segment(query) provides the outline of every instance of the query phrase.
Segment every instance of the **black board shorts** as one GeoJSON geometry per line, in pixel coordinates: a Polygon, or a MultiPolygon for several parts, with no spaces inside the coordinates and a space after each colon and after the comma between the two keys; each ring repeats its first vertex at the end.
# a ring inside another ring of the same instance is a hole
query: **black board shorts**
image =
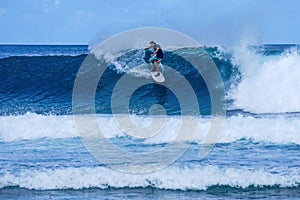
{"type": "Polygon", "coordinates": [[[157,59],[161,60],[162,58],[163,60],[163,51],[160,49],[159,49],[156,54],[157,59]]]}

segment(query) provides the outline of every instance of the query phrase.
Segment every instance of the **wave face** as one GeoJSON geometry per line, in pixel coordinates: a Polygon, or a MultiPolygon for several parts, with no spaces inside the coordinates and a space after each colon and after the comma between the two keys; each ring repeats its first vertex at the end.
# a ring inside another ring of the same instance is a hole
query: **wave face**
{"type": "MultiPolygon", "coordinates": [[[[298,112],[300,108],[300,101],[297,92],[300,88],[299,77],[300,73],[299,66],[300,57],[298,48],[294,45],[266,45],[258,47],[241,46],[232,48],[218,47],[209,47],[205,48],[217,66],[225,84],[228,103],[228,111],[241,111],[255,113],[275,113],[298,112]]],[[[72,91],[76,74],[87,54],[80,54],[88,51],[86,46],[41,46],[1,46],[0,73],[1,80],[5,83],[0,86],[1,99],[0,110],[0,115],[23,114],[30,112],[41,114],[71,114],[72,91]],[[37,57],[36,51],[40,53],[37,57]]],[[[149,71],[149,54],[137,49],[128,51],[117,57],[104,56],[112,60],[104,81],[100,81],[98,85],[96,107],[97,113],[104,114],[111,114],[110,99],[113,87],[113,81],[117,80],[125,73],[132,75],[133,79],[139,77],[150,78],[149,71]]],[[[168,114],[175,115],[180,113],[177,102],[172,93],[154,85],[150,85],[136,92],[132,99],[135,103],[130,105],[130,113],[139,114],[147,114],[149,105],[156,103],[162,104],[167,110],[168,114]],[[164,98],[156,94],[165,93],[164,98]],[[150,97],[146,100],[142,99],[146,96],[150,97]]],[[[187,74],[198,98],[202,102],[199,106],[202,115],[210,114],[210,97],[205,83],[200,75],[192,70],[187,64],[171,52],[166,51],[163,63],[174,67],[183,75],[187,74]]],[[[195,54],[198,49],[182,49],[187,54],[195,54]]],[[[173,79],[165,72],[166,78],[173,79]]],[[[173,80],[175,86],[179,80],[173,80]]]]}

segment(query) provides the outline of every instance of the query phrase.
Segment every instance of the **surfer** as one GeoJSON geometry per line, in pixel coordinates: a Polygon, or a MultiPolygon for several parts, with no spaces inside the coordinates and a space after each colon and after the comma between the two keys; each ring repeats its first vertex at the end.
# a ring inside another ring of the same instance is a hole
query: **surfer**
{"type": "Polygon", "coordinates": [[[159,76],[160,74],[160,72],[159,65],[163,57],[163,52],[160,45],[153,41],[150,41],[150,46],[144,49],[147,50],[150,48],[153,48],[154,50],[154,51],[151,55],[151,56],[150,60],[153,66],[152,72],[153,71],[157,71],[158,73],[154,76],[159,76]]]}

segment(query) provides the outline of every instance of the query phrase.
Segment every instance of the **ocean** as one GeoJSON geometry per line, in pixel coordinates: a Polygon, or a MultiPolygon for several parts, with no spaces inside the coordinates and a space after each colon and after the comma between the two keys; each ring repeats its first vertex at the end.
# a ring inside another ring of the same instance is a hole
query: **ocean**
{"type": "MultiPolygon", "coordinates": [[[[142,49],[130,49],[113,58],[95,88],[94,107],[79,107],[81,115],[89,115],[89,109],[94,110],[97,122],[105,134],[105,139],[122,151],[144,156],[145,161],[138,156],[137,161],[122,154],[117,155],[102,142],[100,148],[106,148],[95,156],[79,132],[74,115],[74,85],[81,67],[87,57],[92,56],[92,61],[101,63],[101,59],[89,54],[89,47],[85,45],[0,45],[0,123],[0,199],[300,199],[300,191],[300,46],[291,44],[267,44],[263,45],[207,46],[203,47],[215,64],[224,84],[225,93],[224,102],[226,114],[224,124],[217,142],[206,157],[200,159],[199,152],[205,139],[205,132],[209,129],[212,112],[212,100],[207,86],[201,76],[182,59],[174,55],[174,51],[183,53],[188,56],[197,53],[200,49],[188,48],[164,51],[163,65],[171,66],[187,79],[189,84],[193,86],[195,97],[200,102],[196,109],[186,90],[181,87],[181,79],[168,75],[168,68],[164,73],[168,85],[178,89],[176,94],[167,88],[152,81],[149,71],[149,54],[142,49]],[[115,116],[121,119],[129,116],[136,125],[143,126],[153,122],[158,126],[163,120],[165,125],[159,134],[148,137],[135,137],[125,132],[132,126],[117,128],[115,116]],[[114,89],[117,81],[126,75],[130,78],[122,87],[130,87],[131,81],[140,82],[146,80],[147,84],[136,89],[126,102],[121,101],[129,94],[114,89]],[[172,151],[165,155],[157,153],[156,159],[148,160],[147,153],[154,153],[168,146],[188,147],[171,162],[164,163],[173,156],[172,151]],[[183,124],[182,120],[187,121],[199,120],[199,125],[194,137],[190,137],[193,127],[184,127],[183,137],[176,137],[176,130],[183,124]],[[185,97],[186,106],[184,110],[176,95],[185,97]],[[140,173],[134,173],[131,167],[138,167],[140,173]],[[157,163],[163,163],[157,170],[152,168],[157,163]],[[117,106],[111,105],[114,98],[117,106]],[[114,93],[120,95],[113,98],[114,93]],[[131,165],[136,161],[136,166],[131,165]]],[[[210,70],[203,65],[203,71],[210,70]]],[[[92,127],[88,134],[94,134],[92,127]]]]}

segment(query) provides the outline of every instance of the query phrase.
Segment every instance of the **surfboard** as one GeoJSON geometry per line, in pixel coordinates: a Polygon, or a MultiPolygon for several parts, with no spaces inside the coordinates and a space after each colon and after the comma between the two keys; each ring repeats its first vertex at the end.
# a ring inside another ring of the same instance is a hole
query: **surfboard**
{"type": "Polygon", "coordinates": [[[160,73],[157,77],[158,72],[156,71],[150,71],[152,77],[154,81],[161,83],[165,81],[165,77],[163,76],[164,68],[162,64],[160,63],[159,65],[160,69],[160,73]]]}
{"type": "Polygon", "coordinates": [[[160,73],[157,77],[157,73],[159,72],[155,71],[150,73],[152,74],[151,75],[154,81],[161,83],[165,81],[165,79],[162,73],[160,73]]]}

